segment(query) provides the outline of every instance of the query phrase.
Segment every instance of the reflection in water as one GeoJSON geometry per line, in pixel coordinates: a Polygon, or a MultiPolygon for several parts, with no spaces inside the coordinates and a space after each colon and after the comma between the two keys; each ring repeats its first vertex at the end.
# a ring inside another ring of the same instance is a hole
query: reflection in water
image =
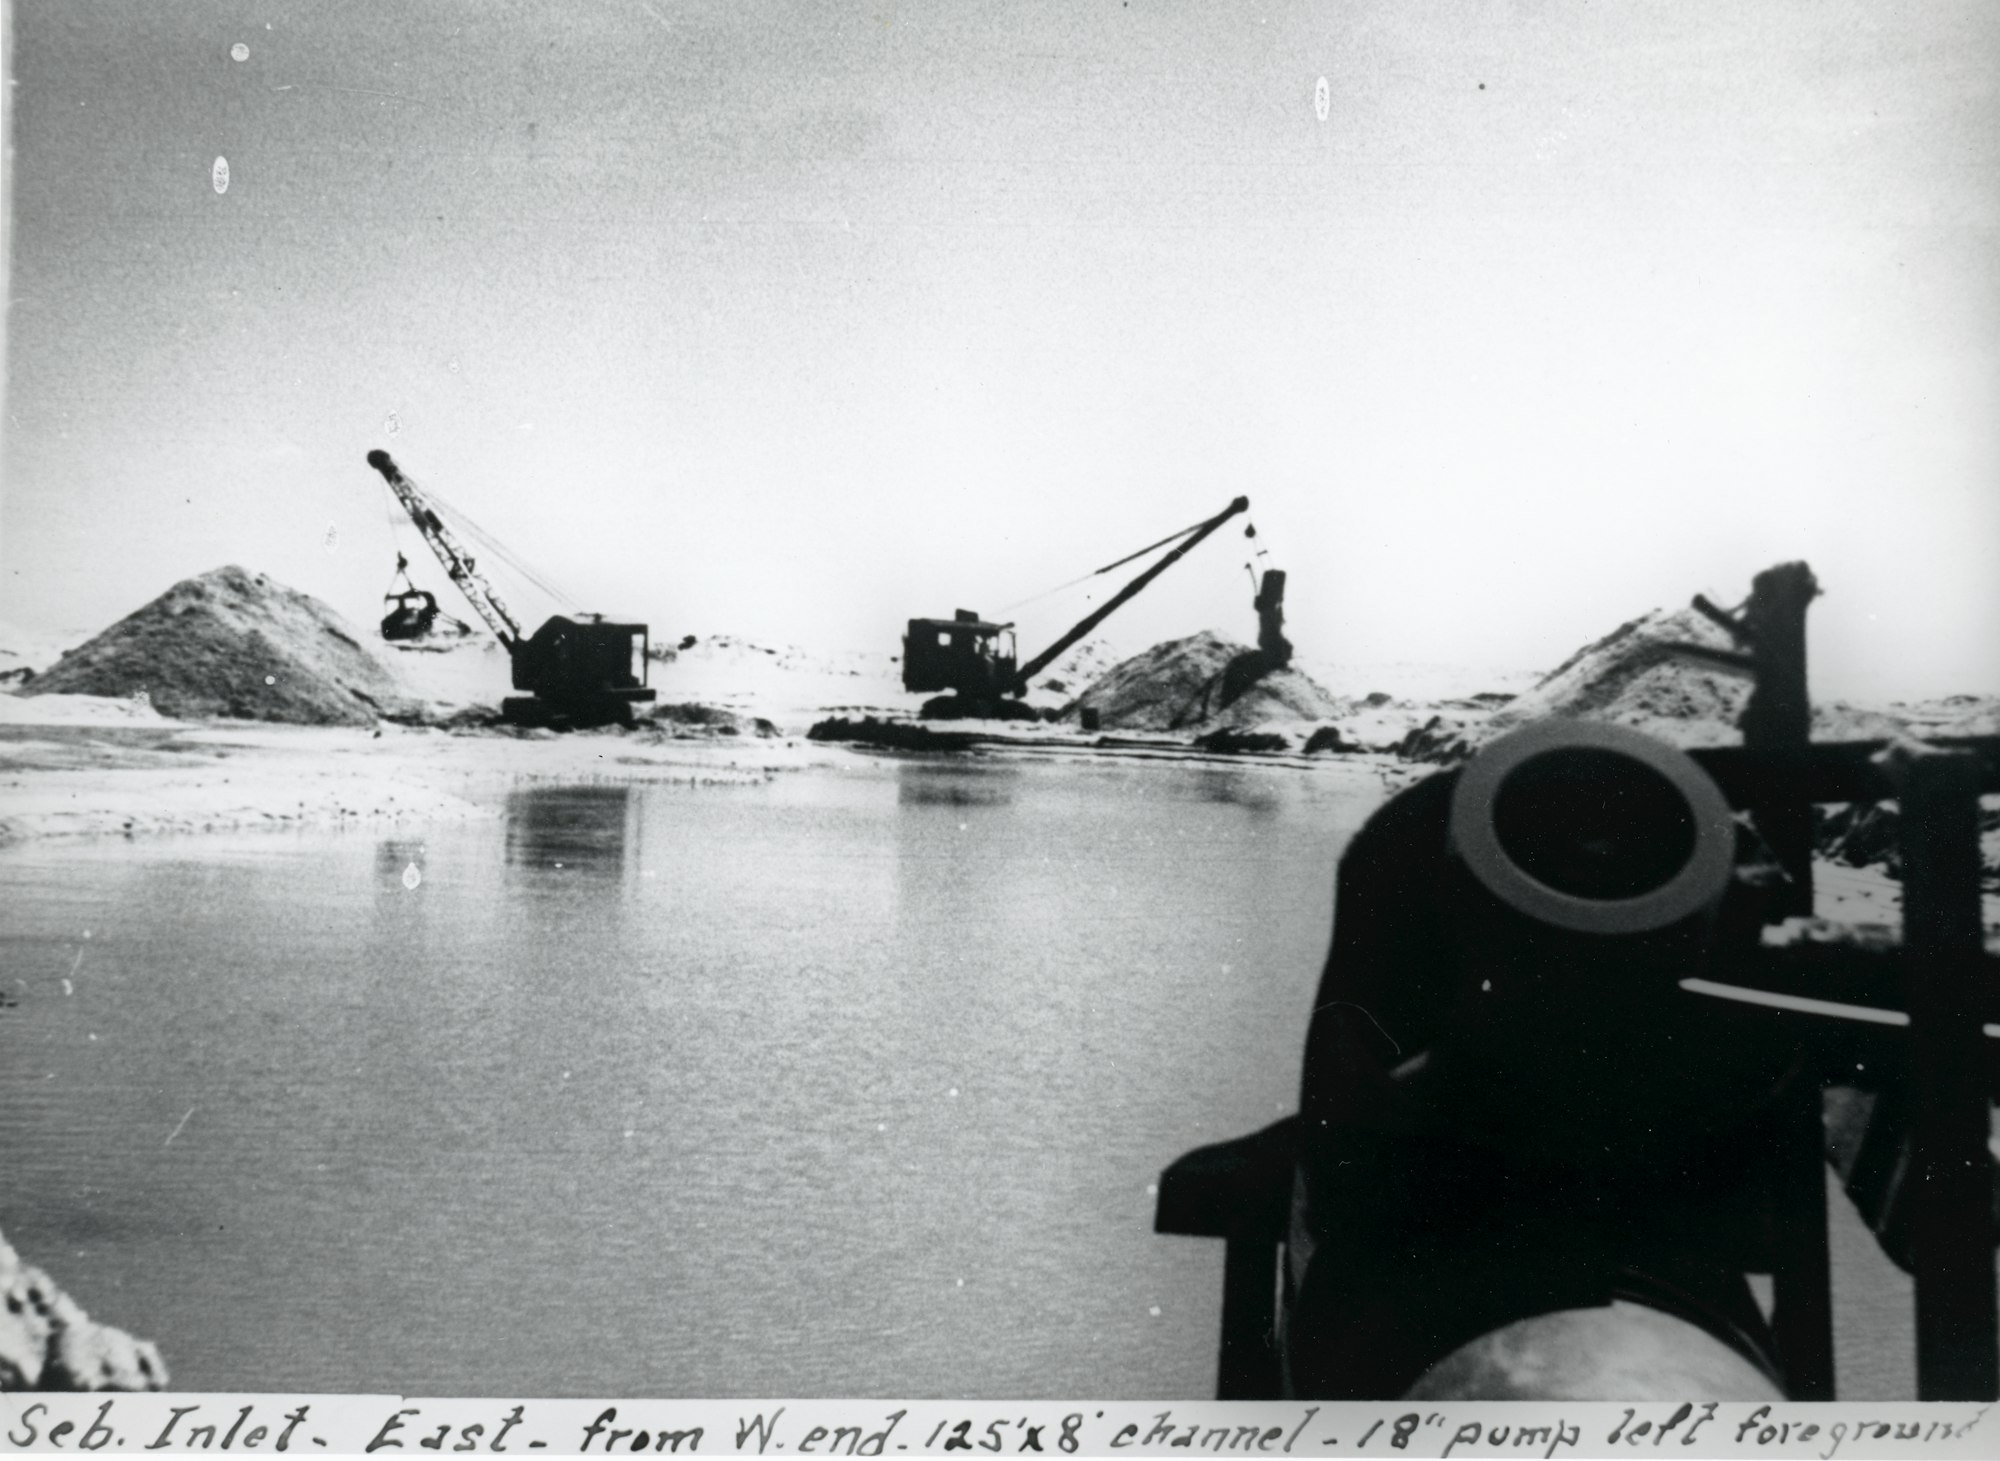
{"type": "Polygon", "coordinates": [[[375,856],[375,872],[379,880],[401,879],[409,867],[414,866],[422,872],[426,849],[423,839],[403,837],[392,837],[377,840],[375,856]]]}
{"type": "Polygon", "coordinates": [[[1200,801],[1240,807],[1261,816],[1275,815],[1281,808],[1281,790],[1270,776],[1256,771],[1204,766],[1193,778],[1192,789],[1200,801]]]}
{"type": "Polygon", "coordinates": [[[391,837],[378,840],[375,851],[375,873],[374,884],[378,897],[411,891],[420,886],[425,873],[427,846],[421,838],[391,837]]]}
{"type": "Polygon", "coordinates": [[[1000,806],[1011,802],[1020,773],[1017,767],[983,766],[959,762],[944,764],[906,762],[897,766],[897,799],[900,806],[1000,806]]]}
{"type": "Polygon", "coordinates": [[[511,870],[559,870],[608,879],[620,878],[630,856],[637,867],[640,836],[631,786],[572,786],[534,788],[509,794],[506,809],[506,860],[511,870]]]}

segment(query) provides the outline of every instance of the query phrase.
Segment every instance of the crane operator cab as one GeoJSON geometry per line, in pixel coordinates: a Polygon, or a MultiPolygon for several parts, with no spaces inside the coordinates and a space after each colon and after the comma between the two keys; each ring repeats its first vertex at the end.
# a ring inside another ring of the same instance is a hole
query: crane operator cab
{"type": "Polygon", "coordinates": [[[1683,752],[1618,725],[1549,720],[1499,739],[1461,768],[1432,775],[1389,800],[1356,835],[1339,865],[1334,939],[1307,1035],[1281,1328],[1284,1377],[1293,1394],[1355,1400],[1452,1393],[1454,1368],[1489,1372],[1526,1325],[1538,1326],[1530,1368],[1616,1364],[1620,1344],[1664,1346],[1691,1383],[1725,1399],[1780,1395],[1772,1335],[1745,1276],[1768,1268],[1755,1253],[1776,1145],[1770,1113],[1797,1072],[1793,1050],[1761,1036],[1719,1029],[1678,986],[1757,933],[1782,875],[1703,769],[1683,752]]]}
{"type": "Polygon", "coordinates": [[[503,703],[503,714],[514,723],[586,726],[633,722],[635,705],[654,701],[657,692],[646,684],[649,655],[648,626],[640,623],[612,622],[594,614],[577,618],[557,615],[511,648],[513,687],[528,694],[503,703]]]}
{"type": "Polygon", "coordinates": [[[973,610],[959,609],[951,619],[919,618],[909,619],[903,643],[902,683],[906,690],[917,693],[950,692],[980,704],[997,701],[1017,692],[1017,655],[1013,625],[981,620],[973,610]]]}

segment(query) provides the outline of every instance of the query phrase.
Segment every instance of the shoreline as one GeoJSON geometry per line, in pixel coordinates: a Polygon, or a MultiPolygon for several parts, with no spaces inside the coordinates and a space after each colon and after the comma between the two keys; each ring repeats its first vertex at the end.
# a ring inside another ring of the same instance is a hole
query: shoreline
{"type": "Polygon", "coordinates": [[[842,752],[793,739],[700,741],[627,734],[512,736],[383,725],[375,729],[304,727],[249,722],[163,723],[146,725],[0,724],[0,848],[46,837],[113,836],[469,821],[499,816],[495,803],[511,787],[535,782],[706,785],[753,785],[789,770],[839,762],[842,752]]]}
{"type": "MultiPolygon", "coordinates": [[[[162,720],[147,724],[0,723],[0,848],[46,837],[148,835],[469,821],[502,815],[496,803],[512,788],[533,784],[718,786],[758,784],[790,772],[877,764],[912,753],[790,736],[768,738],[665,736],[649,732],[507,733],[382,725],[375,729],[162,720]]],[[[951,754],[1005,759],[1175,763],[1349,775],[1379,783],[1384,796],[1427,770],[1383,754],[1246,756],[1142,739],[1102,744],[1096,735],[996,736],[951,754]]]]}
{"type": "MultiPolygon", "coordinates": [[[[854,715],[911,737],[819,739],[805,731],[805,697],[737,692],[698,718],[581,732],[402,723],[330,727],[247,720],[174,720],[134,701],[77,695],[27,697],[0,692],[0,849],[49,837],[112,837],[464,823],[502,816],[505,794],[528,784],[738,786],[762,784],[787,772],[860,766],[928,756],[1097,764],[1167,763],[1336,776],[1368,782],[1379,800],[1449,763],[1492,711],[1461,699],[1357,705],[1333,722],[1334,745],[1311,752],[1315,723],[1272,722],[1282,749],[1210,736],[1008,721],[918,722],[902,706],[818,706],[817,715],[854,715]]],[[[1815,736],[1988,732],[1993,709],[1970,696],[1883,712],[1819,706],[1815,736]]],[[[1983,798],[1986,925],[2000,929],[2000,892],[1990,879],[2000,848],[2000,796],[1983,798]]],[[[1647,728],[1682,745],[1732,738],[1730,728],[1700,717],[1647,728]]],[[[1823,828],[1823,863],[1898,885],[1882,865],[1849,858],[1823,828]]]]}

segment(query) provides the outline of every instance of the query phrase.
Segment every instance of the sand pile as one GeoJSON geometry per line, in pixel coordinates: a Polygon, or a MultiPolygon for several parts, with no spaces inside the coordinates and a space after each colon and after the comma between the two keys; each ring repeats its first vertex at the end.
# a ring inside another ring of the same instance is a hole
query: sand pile
{"type": "Polygon", "coordinates": [[[1486,720],[1474,737],[1481,739],[1549,717],[1569,717],[1622,723],[1682,747],[1736,743],[1741,739],[1736,723],[1749,694],[1748,679],[1672,655],[1666,647],[1673,642],[1690,642],[1719,649],[1734,649],[1724,631],[1690,607],[1674,612],[1656,610],[1626,623],[1584,647],[1486,720]]]}
{"type": "Polygon", "coordinates": [[[2000,735],[2000,696],[1957,694],[1926,702],[1894,702],[1888,708],[1887,715],[1917,736],[1963,737],[2000,735]]]}
{"type": "MultiPolygon", "coordinates": [[[[1738,721],[1751,691],[1750,679],[1671,652],[1673,643],[1692,643],[1718,649],[1734,649],[1725,632],[1690,607],[1677,611],[1654,610],[1626,623],[1580,649],[1522,693],[1484,715],[1441,714],[1404,738],[1395,751],[1413,759],[1442,762],[1458,760],[1486,741],[1536,721],[1558,716],[1623,724],[1682,748],[1740,744],[1738,721]]],[[[1900,725],[1892,717],[1831,702],[1814,706],[1813,733],[1817,739],[1877,738],[1896,733],[1900,725]]]]}
{"type": "Polygon", "coordinates": [[[0,1237],[0,1364],[0,1391],[140,1391],[165,1389],[169,1375],[155,1346],[93,1320],[41,1270],[23,1263],[4,1237],[0,1237]]]}
{"type": "Polygon", "coordinates": [[[788,732],[801,731],[830,707],[889,707],[904,701],[895,664],[887,652],[814,649],[794,644],[767,644],[729,634],[708,634],[655,641],[649,681],[663,702],[682,701],[723,708],[748,719],[763,717],[788,732]]]}
{"type": "Polygon", "coordinates": [[[689,667],[717,665],[735,668],[750,664],[793,672],[812,672],[846,674],[858,673],[858,666],[840,661],[856,657],[816,653],[796,644],[769,645],[729,634],[689,635],[684,636],[678,643],[654,642],[649,651],[655,662],[689,667]]]}
{"type": "MultiPolygon", "coordinates": [[[[1621,723],[1681,747],[1741,744],[1739,719],[1751,693],[1752,680],[1670,652],[1669,644],[1689,642],[1719,649],[1734,649],[1725,633],[1695,609],[1656,610],[1622,625],[1603,638],[1589,644],[1466,733],[1472,745],[1535,721],[1558,716],[1621,723]]],[[[1882,739],[1914,728],[1912,719],[1835,702],[1814,702],[1811,733],[1815,740],[1882,739]]]]}
{"type": "Polygon", "coordinates": [[[1088,687],[1114,667],[1122,657],[1100,638],[1090,638],[1074,646],[1043,672],[1029,688],[1029,699],[1039,699],[1042,692],[1059,697],[1073,696],[1088,687]]]}
{"type": "Polygon", "coordinates": [[[1184,639],[1164,642],[1119,663],[1095,681],[1064,713],[1066,719],[1077,718],[1082,710],[1095,710],[1102,728],[1129,730],[1238,729],[1267,723],[1317,721],[1337,716],[1342,707],[1330,694],[1302,672],[1288,667],[1266,675],[1226,707],[1220,703],[1224,671],[1231,661],[1251,650],[1209,630],[1184,639]]]}
{"type": "Polygon", "coordinates": [[[186,580],[60,659],[23,689],[24,694],[64,693],[126,698],[144,696],[163,714],[183,718],[225,717],[322,725],[367,725],[383,714],[409,714],[413,708],[392,674],[365,648],[359,632],[323,602],[230,565],[186,580]]]}

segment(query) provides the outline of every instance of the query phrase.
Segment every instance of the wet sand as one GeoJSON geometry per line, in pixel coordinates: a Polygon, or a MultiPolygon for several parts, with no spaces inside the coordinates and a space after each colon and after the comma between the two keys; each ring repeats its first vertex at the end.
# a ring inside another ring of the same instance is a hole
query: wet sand
{"type": "Polygon", "coordinates": [[[836,760],[847,753],[797,740],[674,740],[650,734],[457,733],[386,725],[377,730],[239,724],[188,725],[166,722],[149,725],[0,725],[0,842],[42,836],[224,831],[253,827],[451,821],[493,816],[498,797],[510,788],[535,782],[738,784],[836,760]]]}

